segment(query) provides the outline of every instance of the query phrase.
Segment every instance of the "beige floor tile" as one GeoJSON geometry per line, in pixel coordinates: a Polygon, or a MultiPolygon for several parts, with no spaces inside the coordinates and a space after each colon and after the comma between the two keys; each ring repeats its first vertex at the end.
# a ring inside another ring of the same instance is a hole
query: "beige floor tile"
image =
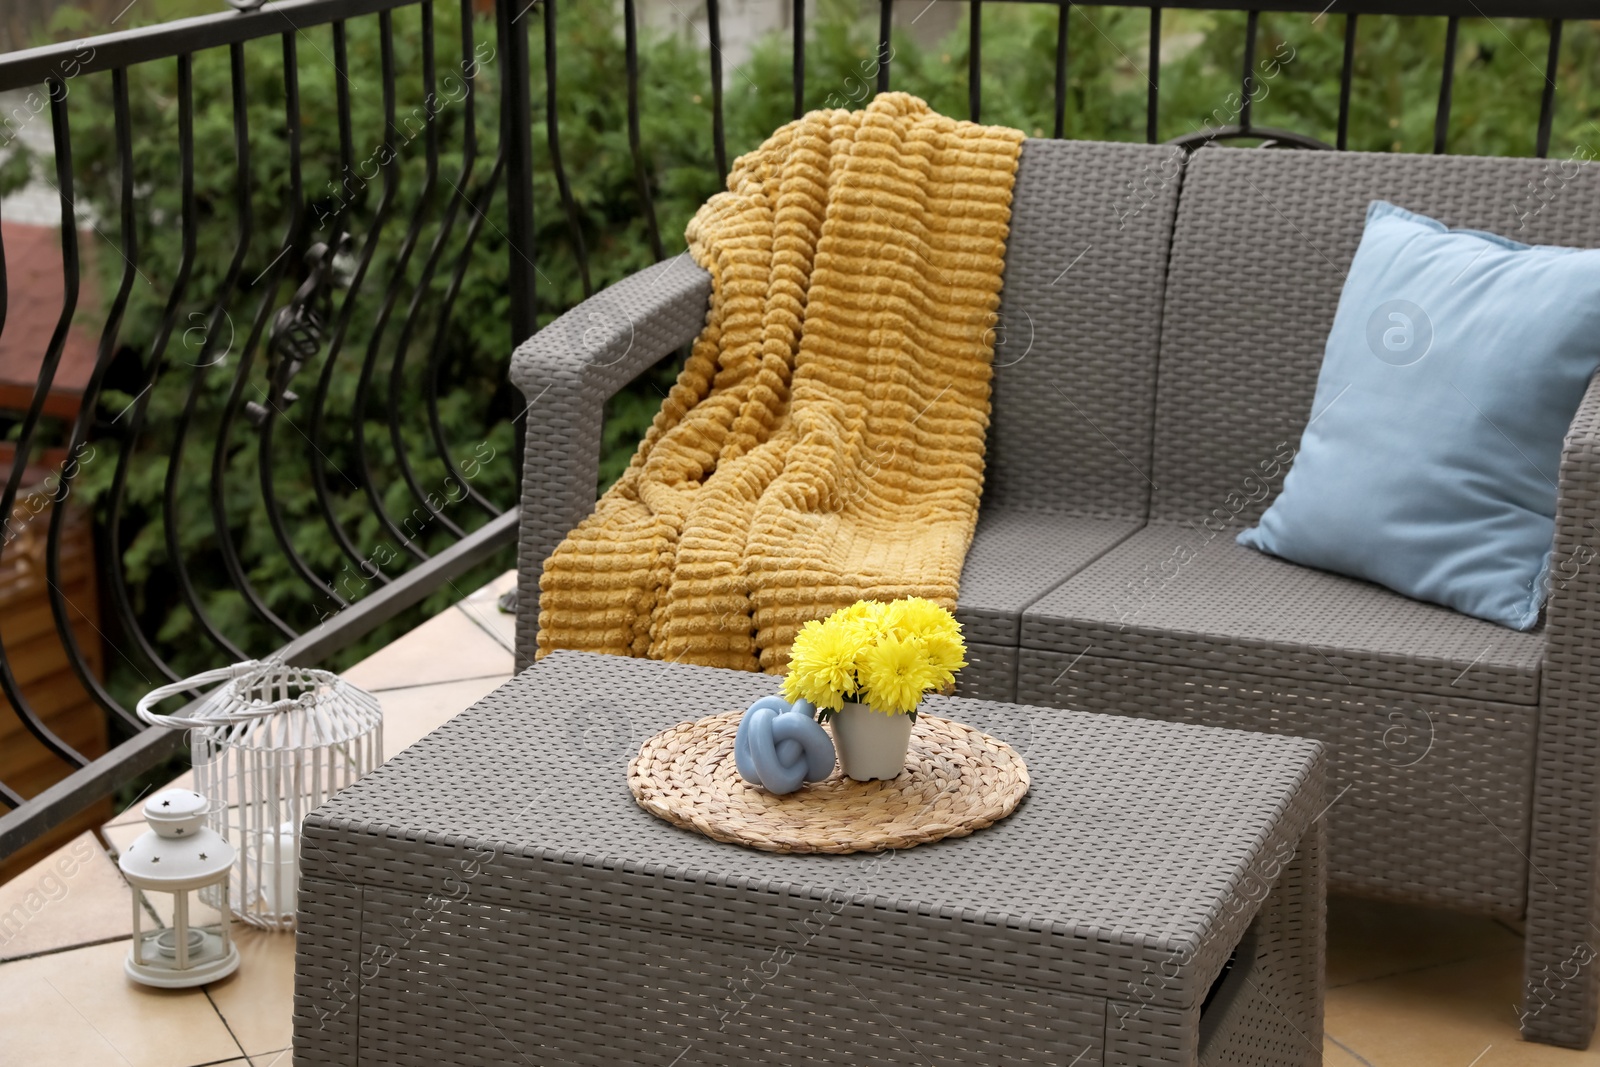
{"type": "Polygon", "coordinates": [[[1337,896],[1329,897],[1327,981],[1330,987],[1379,978],[1498,952],[1520,950],[1521,940],[1507,928],[1486,917],[1396,903],[1337,896]]]}
{"type": "Polygon", "coordinates": [[[140,824],[144,823],[141,808],[142,801],[138,801],[118,814],[106,824],[107,827],[140,824]]]}
{"type": "Polygon", "coordinates": [[[514,659],[510,649],[492,636],[464,612],[451,607],[344,672],[344,677],[354,684],[374,692],[411,686],[434,684],[495,675],[511,676],[514,659]]]}
{"type": "Polygon", "coordinates": [[[421,686],[379,694],[384,712],[384,750],[386,760],[411,745],[507,681],[510,677],[509,670],[505,675],[437,685],[421,686]]]}
{"type": "Polygon", "coordinates": [[[131,934],[131,893],[115,865],[93,834],[84,833],[39,863],[0,887],[0,961],[131,934]]]}
{"type": "Polygon", "coordinates": [[[288,1047],[292,1041],[293,982],[295,938],[293,932],[273,933],[235,924],[235,937],[242,958],[240,967],[233,975],[209,986],[208,991],[216,1008],[247,1055],[254,1056],[277,1052],[288,1047]]]}
{"type": "Polygon", "coordinates": [[[1324,1054],[1323,1067],[1372,1067],[1363,1063],[1359,1057],[1331,1036],[1325,1036],[1324,1043],[1324,1054]]]}
{"type": "Polygon", "coordinates": [[[243,1052],[202,990],[155,990],[134,983],[122,972],[128,944],[124,941],[54,953],[0,965],[0,1033],[5,1035],[3,1050],[6,1067],[59,1067],[64,1064],[128,1065],[132,1067],[185,1067],[239,1057],[243,1052]]]}
{"type": "Polygon", "coordinates": [[[292,1067],[293,1059],[292,1049],[286,1048],[269,1053],[256,1055],[251,1058],[251,1067],[292,1067]]]}
{"type": "Polygon", "coordinates": [[[509,650],[515,651],[516,615],[499,611],[498,602],[501,595],[516,586],[516,571],[511,569],[462,600],[457,606],[480,626],[493,635],[509,650]]]}
{"type": "Polygon", "coordinates": [[[1522,1042],[1519,1037],[1517,1011],[1521,988],[1521,947],[1469,960],[1329,989],[1325,1032],[1359,1059],[1343,1053],[1329,1057],[1328,1067],[1367,1063],[1377,1067],[1595,1067],[1600,1064],[1600,1046],[1581,1052],[1522,1042]]]}

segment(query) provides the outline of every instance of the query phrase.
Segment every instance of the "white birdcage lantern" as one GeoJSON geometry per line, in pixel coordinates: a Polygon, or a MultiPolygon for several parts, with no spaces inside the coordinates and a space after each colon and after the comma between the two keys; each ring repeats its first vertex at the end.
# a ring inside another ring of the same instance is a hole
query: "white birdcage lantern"
{"type": "Polygon", "coordinates": [[[142,809],[150,829],[123,850],[117,863],[129,885],[146,893],[160,893],[172,896],[171,926],[149,931],[142,930],[142,900],[135,893],[132,906],[132,940],[124,969],[128,976],[144,984],[165,988],[183,988],[212,982],[234,972],[241,959],[231,939],[227,889],[237,850],[205,823],[209,805],[205,797],[191,790],[169,789],[150,798],[142,809]],[[217,922],[194,925],[190,894],[203,893],[210,888],[221,905],[217,922]]]}
{"type": "Polygon", "coordinates": [[[304,815],[378,765],[382,758],[382,713],[376,698],[332,673],[269,660],[245,662],[151,691],[137,706],[140,717],[155,725],[189,729],[195,788],[210,799],[204,824],[236,849],[230,901],[222,901],[222,889],[212,885],[200,897],[214,908],[229,909],[246,923],[268,929],[294,928],[299,828],[304,815]],[[151,710],[162,700],[218,681],[223,683],[186,716],[162,716],[151,710]]]}

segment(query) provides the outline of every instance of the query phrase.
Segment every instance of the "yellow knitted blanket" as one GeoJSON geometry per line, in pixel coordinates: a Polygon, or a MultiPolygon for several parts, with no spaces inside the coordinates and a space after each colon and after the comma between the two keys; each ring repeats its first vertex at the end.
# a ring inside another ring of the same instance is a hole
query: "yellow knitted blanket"
{"type": "Polygon", "coordinates": [[[713,277],[707,324],[629,468],[546,562],[541,581],[539,653],[576,649],[751,670],[780,671],[799,626],[862,598],[928,597],[953,610],[982,489],[993,341],[1014,179],[1023,133],[950,120],[908,94],[888,92],[859,111],[821,110],[790,123],[732,167],[727,187],[703,206],[686,229],[690,254],[713,277]]]}

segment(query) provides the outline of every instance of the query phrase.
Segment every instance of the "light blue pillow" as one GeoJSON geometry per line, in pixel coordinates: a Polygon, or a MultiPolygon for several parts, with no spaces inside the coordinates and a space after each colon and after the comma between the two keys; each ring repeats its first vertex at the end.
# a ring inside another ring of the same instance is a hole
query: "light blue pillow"
{"type": "Polygon", "coordinates": [[[1256,526],[1239,534],[1238,542],[1298,563],[1373,581],[1409,596],[1524,631],[1536,625],[1545,595],[1563,439],[1600,358],[1600,251],[1526,245],[1483,232],[1459,230],[1378,200],[1369,206],[1365,232],[1351,265],[1328,340],[1309,423],[1282,491],[1256,526]]]}

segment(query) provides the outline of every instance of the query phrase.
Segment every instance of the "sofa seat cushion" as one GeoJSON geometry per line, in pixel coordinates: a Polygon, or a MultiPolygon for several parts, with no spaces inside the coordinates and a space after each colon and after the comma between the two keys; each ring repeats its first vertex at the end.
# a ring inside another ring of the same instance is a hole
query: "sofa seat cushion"
{"type": "Polygon", "coordinates": [[[961,576],[956,614],[968,642],[1017,647],[1022,610],[1137,530],[1142,523],[1132,520],[1069,516],[1041,511],[992,507],[981,512],[961,576]]]}
{"type": "Polygon", "coordinates": [[[1544,631],[1517,632],[1437,606],[1410,599],[1376,585],[1283,561],[1235,544],[1232,531],[1195,524],[1157,523],[1142,529],[1030,607],[1023,616],[1021,647],[1233,672],[1261,677],[1537,704],[1544,631]]]}

